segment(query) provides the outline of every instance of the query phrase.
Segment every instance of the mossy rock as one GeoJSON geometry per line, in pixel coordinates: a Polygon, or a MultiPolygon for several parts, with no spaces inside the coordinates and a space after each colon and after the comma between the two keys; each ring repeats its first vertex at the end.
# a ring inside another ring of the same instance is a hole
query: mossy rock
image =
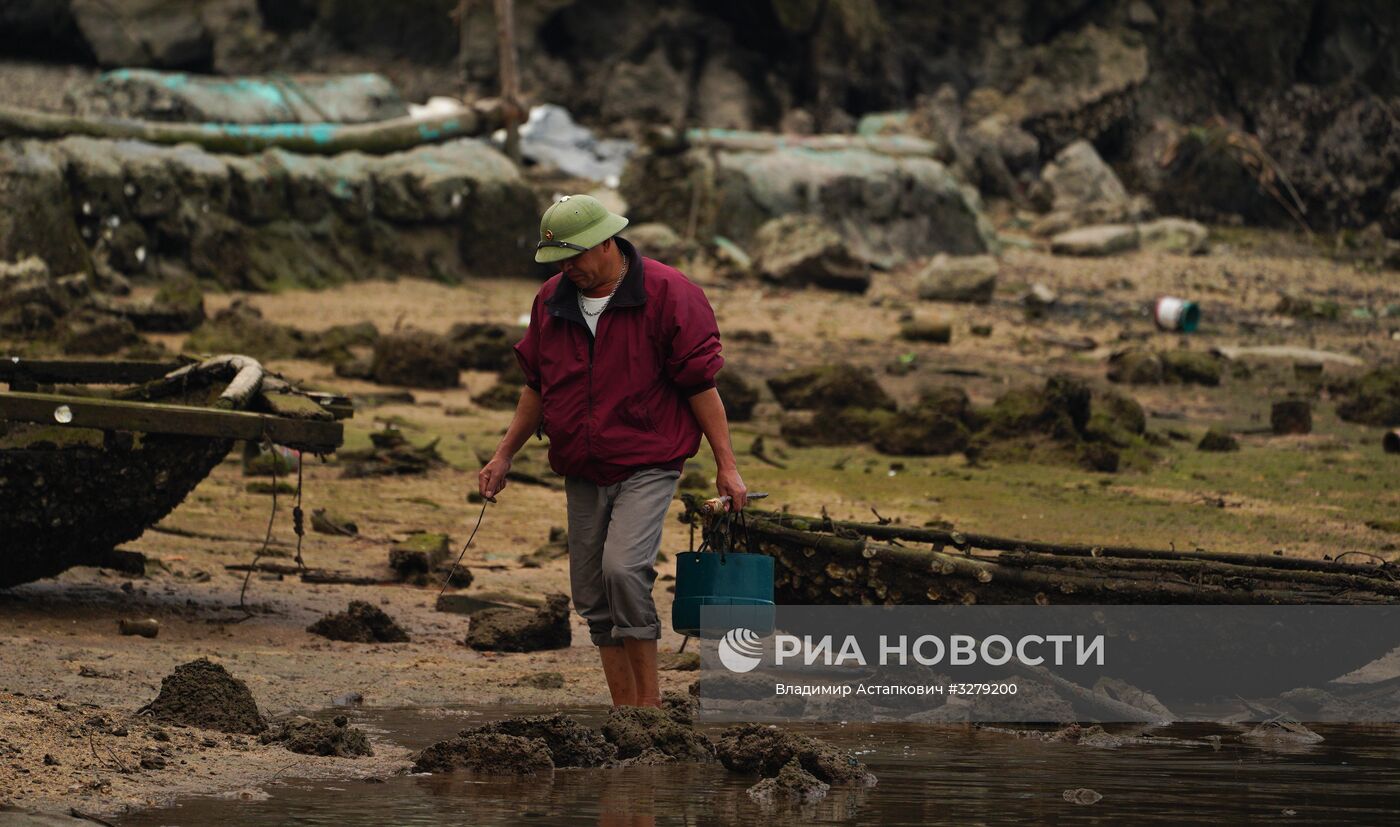
{"type": "Polygon", "coordinates": [[[1111,445],[1104,442],[1085,442],[1078,449],[1077,458],[1079,465],[1087,470],[1106,473],[1114,473],[1119,470],[1121,459],[1119,451],[1111,445]]]}
{"type": "Polygon", "coordinates": [[[1239,450],[1239,443],[1235,436],[1218,427],[1211,427],[1197,445],[1198,450],[1209,452],[1231,452],[1239,450]]]}
{"type": "Polygon", "coordinates": [[[1220,359],[1208,353],[1181,349],[1161,353],[1166,379],[1184,384],[1196,384],[1208,386],[1216,386],[1220,384],[1222,371],[1220,359]]]}
{"type": "Polygon", "coordinates": [[[473,397],[473,402],[481,407],[491,410],[513,410],[517,407],[523,388],[519,385],[499,381],[487,390],[473,397]]]}
{"type": "Polygon", "coordinates": [[[515,364],[514,345],[523,338],[526,330],[525,326],[485,323],[459,323],[452,326],[446,335],[456,349],[458,365],[463,369],[489,371],[497,371],[515,364]]]}
{"type": "Polygon", "coordinates": [[[1043,413],[1044,407],[1042,395],[1039,390],[1028,386],[1012,388],[1003,393],[989,408],[979,412],[980,432],[991,438],[1017,436],[1035,429],[1043,413]]]}
{"type": "Polygon", "coordinates": [[[970,409],[970,400],[965,390],[960,387],[947,385],[925,387],[921,390],[917,405],[919,409],[938,413],[945,417],[962,422],[966,422],[970,409]]]}
{"type": "Polygon", "coordinates": [[[869,441],[878,429],[895,416],[894,412],[851,407],[839,410],[824,410],[783,414],[781,421],[781,437],[795,447],[854,444],[869,441]]]}
{"type": "Polygon", "coordinates": [[[881,388],[872,371],[845,363],[795,369],[769,379],[768,384],[781,405],[790,410],[818,409],[825,410],[838,410],[852,407],[889,410],[897,409],[894,400],[881,388]]]}
{"type": "Polygon", "coordinates": [[[459,386],[460,380],[456,354],[451,344],[445,337],[423,331],[409,331],[382,336],[375,343],[372,365],[372,378],[376,383],[421,388],[451,388],[459,386]]]}
{"type": "Polygon", "coordinates": [[[1109,360],[1107,377],[1109,381],[1128,384],[1162,384],[1165,379],[1165,370],[1161,357],[1154,353],[1141,349],[1130,349],[1113,354],[1109,360]]]}
{"type": "Polygon", "coordinates": [[[354,359],[352,348],[372,348],[379,339],[380,333],[373,323],[365,321],[357,323],[333,326],[315,335],[310,347],[312,357],[336,364],[354,359]]]}
{"type": "Polygon", "coordinates": [[[1101,416],[1118,428],[1134,435],[1140,435],[1147,430],[1147,411],[1142,410],[1142,406],[1132,397],[1113,389],[1100,390],[1093,403],[1093,416],[1089,417],[1092,429],[1093,418],[1101,416]]]}
{"type": "Polygon", "coordinates": [[[963,451],[967,448],[971,436],[967,427],[960,418],[950,417],[931,407],[920,406],[890,414],[872,430],[871,440],[876,450],[886,454],[914,456],[946,455],[963,451]]]}
{"type": "Polygon", "coordinates": [[[259,310],[239,299],[229,307],[220,311],[193,332],[186,341],[185,350],[198,353],[241,353],[263,360],[296,358],[305,354],[305,337],[300,331],[265,320],[259,310]]]}
{"type": "Polygon", "coordinates": [[[1382,427],[1400,426],[1400,365],[1388,365],[1373,370],[1351,381],[1338,385],[1335,391],[1340,397],[1337,406],[1337,415],[1345,421],[1382,427]]]}

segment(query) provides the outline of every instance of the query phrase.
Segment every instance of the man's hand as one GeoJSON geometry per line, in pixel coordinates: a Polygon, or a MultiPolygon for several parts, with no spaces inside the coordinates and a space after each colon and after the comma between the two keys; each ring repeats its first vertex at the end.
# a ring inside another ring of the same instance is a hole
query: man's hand
{"type": "Polygon", "coordinates": [[[500,456],[495,456],[479,471],[479,491],[482,497],[488,500],[494,500],[495,496],[507,485],[506,477],[512,466],[511,459],[500,456]]]}
{"type": "Polygon", "coordinates": [[[747,488],[736,468],[718,470],[716,481],[719,496],[726,496],[730,498],[728,506],[731,512],[741,511],[745,507],[747,500],[747,488]]]}

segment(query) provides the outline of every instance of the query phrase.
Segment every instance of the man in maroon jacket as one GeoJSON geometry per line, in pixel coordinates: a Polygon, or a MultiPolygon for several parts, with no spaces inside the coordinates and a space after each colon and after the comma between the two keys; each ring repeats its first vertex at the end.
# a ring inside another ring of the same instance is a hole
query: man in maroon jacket
{"type": "Polygon", "coordinates": [[[651,594],[664,519],[686,458],[696,455],[703,432],[717,461],[717,490],[735,511],[744,508],[747,490],[739,474],[715,377],[723,364],[717,322],[703,291],[675,269],[642,255],[618,233],[629,223],[588,195],[573,195],[553,204],[542,217],[536,261],[559,264],[562,271],[545,282],[534,300],[528,330],[514,351],[527,380],[513,419],[493,457],[479,473],[480,493],[491,498],[504,487],[513,456],[532,434],[548,434],[550,466],[566,479],[571,587],[575,607],[588,624],[592,642],[598,646],[613,705],[660,706],[656,659],[661,627],[651,594]]]}

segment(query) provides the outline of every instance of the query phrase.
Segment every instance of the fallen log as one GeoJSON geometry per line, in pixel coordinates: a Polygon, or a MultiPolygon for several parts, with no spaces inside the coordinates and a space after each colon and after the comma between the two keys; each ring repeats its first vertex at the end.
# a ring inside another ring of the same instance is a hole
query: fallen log
{"type": "Polygon", "coordinates": [[[85,117],[0,105],[0,137],[55,139],[76,135],[115,140],[137,140],[160,145],[193,144],[213,153],[252,154],[276,148],[303,154],[330,155],[353,151],[376,155],[404,151],[423,145],[488,134],[502,124],[502,109],[494,100],[484,100],[454,113],[424,119],[402,118],[364,124],[311,123],[250,124],[228,123],[174,123],[85,117]]]}
{"type": "Polygon", "coordinates": [[[852,532],[876,540],[899,540],[921,542],[963,549],[978,549],[1013,552],[1036,552],[1056,555],[1178,560],[1208,560],[1233,564],[1292,570],[1327,571],[1373,577],[1377,575],[1377,566],[1262,554],[1217,552],[1201,550],[1184,551],[1127,546],[1051,543],[940,529],[922,528],[893,524],[874,524],[755,511],[748,512],[787,526],[806,526],[812,530],[820,530],[852,532]]]}
{"type": "Polygon", "coordinates": [[[840,134],[809,135],[791,135],[709,128],[688,129],[684,136],[685,143],[691,146],[733,151],[771,151],[784,148],[799,148],[814,151],[835,151],[856,149],[894,156],[937,157],[940,148],[936,143],[920,138],[899,135],[871,136],[840,134]]]}

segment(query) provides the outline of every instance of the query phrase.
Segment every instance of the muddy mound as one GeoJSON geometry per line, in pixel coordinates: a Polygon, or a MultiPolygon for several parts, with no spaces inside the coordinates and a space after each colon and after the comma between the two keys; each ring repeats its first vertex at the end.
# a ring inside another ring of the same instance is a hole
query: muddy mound
{"type": "Polygon", "coordinates": [[[382,336],[375,344],[371,365],[371,378],[376,382],[382,384],[434,389],[459,387],[460,383],[456,349],[448,339],[442,336],[422,331],[409,331],[382,336]]]}
{"type": "Polygon", "coordinates": [[[798,761],[794,759],[785,764],[776,776],[763,779],[748,789],[747,794],[754,801],[763,805],[776,805],[784,803],[796,803],[803,804],[818,801],[825,797],[830,789],[830,785],[821,781],[804,769],[798,761]]]}
{"type": "Polygon", "coordinates": [[[377,607],[363,601],[351,601],[346,611],[329,614],[309,626],[306,631],[333,640],[360,643],[390,643],[409,642],[409,636],[390,616],[377,607]]]}
{"type": "Polygon", "coordinates": [[[776,727],[757,724],[742,724],[726,728],[715,743],[717,756],[727,769],[737,772],[756,772],[766,777],[777,777],[785,766],[794,761],[804,770],[827,784],[860,784],[873,786],[877,779],[855,756],[817,739],[802,735],[784,732],[776,727]]]}
{"type": "Polygon", "coordinates": [[[562,713],[549,715],[517,717],[463,730],[459,735],[464,738],[479,734],[495,734],[515,736],[527,739],[537,739],[545,744],[555,767],[597,767],[613,759],[617,751],[602,735],[562,713]]]}
{"type": "Polygon", "coordinates": [[[567,597],[561,594],[546,595],[546,604],[536,610],[513,608],[496,608],[483,610],[472,615],[465,643],[468,647],[482,651],[527,652],[551,649],[567,648],[571,643],[571,628],[569,622],[569,602],[567,597]]]}
{"type": "Polygon", "coordinates": [[[284,723],[260,735],[261,744],[281,743],[290,751],[307,755],[345,757],[373,756],[374,752],[364,731],[350,726],[346,717],[338,716],[331,721],[316,720],[300,717],[284,723]]]}
{"type": "Polygon", "coordinates": [[[1373,370],[1353,380],[1337,384],[1331,391],[1340,397],[1337,406],[1337,413],[1340,418],[1347,421],[1391,428],[1400,424],[1400,366],[1392,365],[1373,370]]]}
{"type": "Polygon", "coordinates": [[[179,666],[162,680],[161,690],[156,699],[138,711],[162,722],[240,734],[257,734],[267,730],[267,725],[245,683],[233,677],[220,665],[202,658],[179,666]]]}
{"type": "Polygon", "coordinates": [[[679,723],[664,710],[650,707],[618,707],[612,709],[602,729],[604,737],[616,747],[618,757],[624,759],[634,758],[653,750],[673,760],[708,761],[714,758],[714,747],[706,737],[689,726],[679,723]]]}
{"type": "Polygon", "coordinates": [[[881,388],[872,372],[846,363],[791,370],[768,380],[768,385],[781,405],[786,409],[838,410],[852,408],[895,410],[896,405],[893,399],[881,388]]]}
{"type": "Polygon", "coordinates": [[[441,773],[461,769],[492,775],[528,775],[552,770],[554,766],[547,746],[542,740],[497,733],[477,733],[430,745],[415,757],[412,771],[419,773],[441,773]]]}

